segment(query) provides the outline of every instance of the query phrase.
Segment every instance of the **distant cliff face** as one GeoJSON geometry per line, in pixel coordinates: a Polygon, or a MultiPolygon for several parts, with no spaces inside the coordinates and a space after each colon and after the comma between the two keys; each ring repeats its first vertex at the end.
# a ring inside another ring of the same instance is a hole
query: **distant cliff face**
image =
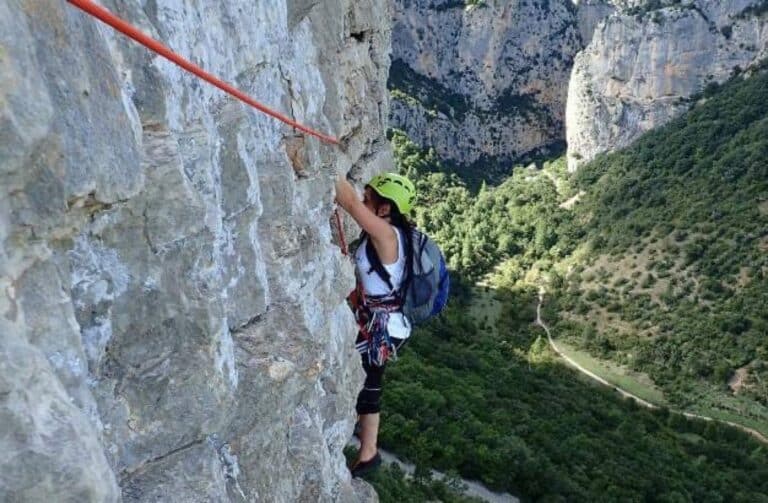
{"type": "Polygon", "coordinates": [[[577,26],[578,26],[582,41],[586,44],[590,42],[597,26],[602,21],[616,10],[616,3],[609,0],[572,0],[576,7],[577,26]]]}
{"type": "Polygon", "coordinates": [[[661,125],[690,107],[687,98],[704,89],[707,84],[722,82],[733,74],[768,56],[768,3],[763,0],[736,0],[725,2],[718,0],[635,0],[631,1],[614,1],[618,9],[597,27],[591,42],[576,58],[569,87],[567,106],[567,127],[568,159],[571,170],[601,152],[626,146],[646,131],[661,125]]]}
{"type": "Polygon", "coordinates": [[[396,0],[392,40],[392,68],[389,85],[392,90],[391,126],[402,129],[422,147],[434,147],[438,156],[469,171],[494,167],[503,174],[512,162],[559,149],[567,140],[570,169],[602,152],[626,146],[647,130],[660,126],[689,107],[688,99],[712,82],[720,82],[768,55],[768,2],[762,0],[550,0],[542,2],[526,1],[396,0]]]}
{"type": "Polygon", "coordinates": [[[388,4],[372,0],[275,0],[265,1],[104,0],[102,4],[196,63],[292,118],[346,140],[344,149],[325,145],[249,108],[112,31],[65,2],[50,0],[0,1],[0,501],[367,501],[376,495],[351,482],[341,452],[354,423],[353,401],[362,376],[353,351],[353,322],[343,299],[353,282],[351,267],[333,243],[330,222],[334,174],[353,168],[367,175],[390,156],[384,136],[388,113],[386,79],[389,63],[388,4]]]}
{"type": "Polygon", "coordinates": [[[575,55],[583,47],[575,10],[570,0],[535,1],[515,0],[468,2],[453,0],[396,0],[394,9],[390,85],[392,89],[391,126],[405,130],[412,139],[423,146],[433,146],[441,158],[464,165],[488,161],[506,162],[562,147],[567,82],[575,55]]]}

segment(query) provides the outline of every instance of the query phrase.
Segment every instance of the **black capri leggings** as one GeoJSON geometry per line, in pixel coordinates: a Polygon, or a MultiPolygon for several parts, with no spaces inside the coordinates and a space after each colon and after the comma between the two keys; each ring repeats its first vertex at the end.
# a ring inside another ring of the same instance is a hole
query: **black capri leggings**
{"type": "MultiPolygon", "coordinates": [[[[357,413],[361,415],[366,414],[374,414],[380,412],[380,406],[383,383],[383,377],[386,366],[386,363],[381,366],[371,365],[367,354],[362,354],[362,365],[366,375],[363,387],[358,395],[356,407],[357,413]]],[[[403,339],[391,338],[397,351],[399,351],[405,343],[407,339],[403,339]]]]}

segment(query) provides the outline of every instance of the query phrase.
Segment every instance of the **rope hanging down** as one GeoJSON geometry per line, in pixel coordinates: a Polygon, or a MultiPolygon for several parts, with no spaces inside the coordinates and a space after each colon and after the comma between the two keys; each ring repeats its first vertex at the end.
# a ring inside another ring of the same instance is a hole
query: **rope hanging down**
{"type": "Polygon", "coordinates": [[[275,118],[295,128],[329,143],[339,144],[339,141],[335,138],[316,131],[293,120],[284,115],[265,106],[227,83],[208,73],[198,66],[183,58],[159,42],[145,34],[130,24],[89,0],[67,0],[68,2],[105,23],[184,69],[262,112],[275,118]]]}
{"type": "Polygon", "coordinates": [[[341,251],[344,256],[349,256],[349,251],[348,246],[346,242],[341,215],[337,207],[334,211],[336,224],[339,238],[341,251]]]}

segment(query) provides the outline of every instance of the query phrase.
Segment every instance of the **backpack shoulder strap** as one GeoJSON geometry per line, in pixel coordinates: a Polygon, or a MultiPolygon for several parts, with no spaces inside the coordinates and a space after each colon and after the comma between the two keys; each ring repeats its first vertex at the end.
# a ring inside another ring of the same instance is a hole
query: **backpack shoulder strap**
{"type": "Polygon", "coordinates": [[[426,235],[424,234],[415,227],[411,227],[406,230],[399,229],[402,238],[406,256],[406,260],[403,281],[401,285],[401,298],[404,299],[408,292],[415,275],[420,274],[421,270],[420,262],[422,254],[426,245],[426,235]]]}

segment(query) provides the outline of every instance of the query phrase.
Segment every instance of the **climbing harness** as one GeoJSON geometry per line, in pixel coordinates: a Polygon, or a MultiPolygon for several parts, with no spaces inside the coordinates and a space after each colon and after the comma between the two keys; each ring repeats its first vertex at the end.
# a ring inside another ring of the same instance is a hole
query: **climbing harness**
{"type": "Polygon", "coordinates": [[[90,0],[66,0],[71,4],[79,8],[88,14],[95,17],[120,32],[136,41],[161,56],[169,60],[189,72],[206,81],[258,110],[279,120],[299,130],[332,144],[340,144],[339,140],[335,138],[314,130],[297,122],[278,112],[273,110],[258,102],[246,94],[223,81],[175,53],[165,45],[145,34],[130,24],[90,0]]]}
{"type": "Polygon", "coordinates": [[[401,307],[400,299],[395,295],[377,296],[365,296],[359,284],[350,297],[356,297],[352,302],[356,320],[360,328],[359,334],[355,348],[362,355],[367,355],[370,364],[376,366],[382,366],[390,359],[397,360],[396,346],[389,334],[387,327],[391,313],[399,311],[401,307]]]}

